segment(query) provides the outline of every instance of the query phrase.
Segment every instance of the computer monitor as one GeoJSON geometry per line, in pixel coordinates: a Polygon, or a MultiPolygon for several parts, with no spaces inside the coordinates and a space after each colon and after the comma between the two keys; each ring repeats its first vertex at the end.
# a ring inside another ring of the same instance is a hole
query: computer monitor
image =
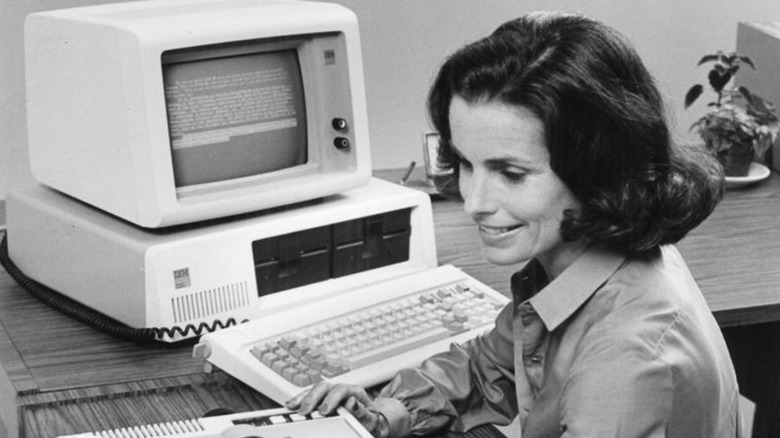
{"type": "Polygon", "coordinates": [[[30,162],[33,175],[44,184],[141,227],[160,228],[293,204],[338,193],[367,183],[371,173],[368,127],[357,20],[352,12],[336,4],[283,0],[155,0],[101,5],[30,14],[25,27],[26,73],[30,162]]]}

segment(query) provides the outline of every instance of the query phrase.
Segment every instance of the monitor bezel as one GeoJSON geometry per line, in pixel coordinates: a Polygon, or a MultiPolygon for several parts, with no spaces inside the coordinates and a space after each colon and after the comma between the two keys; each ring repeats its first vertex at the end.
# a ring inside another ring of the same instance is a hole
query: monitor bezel
{"type": "MultiPolygon", "coordinates": [[[[322,172],[322,148],[330,146],[321,144],[311,124],[324,122],[318,119],[316,98],[319,85],[317,80],[311,80],[319,73],[315,67],[313,48],[307,43],[319,38],[336,35],[336,32],[301,34],[213,44],[165,50],[161,55],[161,70],[165,72],[165,66],[176,63],[181,63],[286,51],[291,50],[295,52],[299,67],[305,109],[307,158],[305,163],[279,170],[217,181],[176,187],[176,197],[182,202],[203,196],[215,195],[221,192],[229,192],[233,190],[239,190],[261,184],[276,183],[296,178],[316,175],[322,172]]],[[[171,155],[171,172],[173,173],[172,145],[168,144],[171,155]]],[[[166,104],[166,122],[168,116],[166,104]]],[[[170,138],[170,129],[167,136],[170,138]]]]}

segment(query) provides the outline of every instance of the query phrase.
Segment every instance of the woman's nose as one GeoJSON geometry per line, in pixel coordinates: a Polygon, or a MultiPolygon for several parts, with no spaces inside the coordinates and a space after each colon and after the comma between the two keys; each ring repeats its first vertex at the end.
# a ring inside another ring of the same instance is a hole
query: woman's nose
{"type": "Polygon", "coordinates": [[[460,178],[460,191],[464,201],[464,209],[470,216],[477,216],[493,212],[495,205],[491,191],[489,180],[477,173],[474,173],[460,178]]]}

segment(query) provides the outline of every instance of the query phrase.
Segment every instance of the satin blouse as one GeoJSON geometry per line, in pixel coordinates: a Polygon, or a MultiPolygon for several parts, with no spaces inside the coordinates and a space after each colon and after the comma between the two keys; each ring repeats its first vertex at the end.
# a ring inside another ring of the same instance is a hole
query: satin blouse
{"type": "Polygon", "coordinates": [[[678,250],[673,246],[664,246],[648,259],[633,259],[599,248],[591,248],[551,283],[538,261],[531,261],[511,279],[513,300],[497,317],[495,328],[462,345],[452,345],[450,351],[431,357],[418,368],[400,371],[370,407],[387,417],[393,437],[427,433],[445,427],[460,432],[485,423],[508,424],[518,415],[523,438],[552,437],[739,437],[738,390],[734,369],[720,329],[678,250]]]}

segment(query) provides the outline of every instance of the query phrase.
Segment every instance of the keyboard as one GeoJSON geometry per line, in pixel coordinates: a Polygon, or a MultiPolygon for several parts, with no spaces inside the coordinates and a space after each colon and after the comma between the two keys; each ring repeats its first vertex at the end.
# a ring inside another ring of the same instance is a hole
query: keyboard
{"type": "Polygon", "coordinates": [[[365,428],[343,408],[339,408],[336,415],[325,417],[315,412],[306,417],[284,409],[273,409],[215,416],[122,428],[64,436],[59,438],[147,438],[155,437],[178,438],[240,438],[260,436],[267,438],[311,437],[334,438],[373,438],[365,428]]]}
{"type": "Polygon", "coordinates": [[[451,343],[462,343],[491,328],[500,310],[509,302],[508,298],[454,267],[447,265],[352,289],[326,299],[274,313],[231,328],[204,335],[194,349],[194,355],[201,357],[281,404],[323,379],[368,387],[389,380],[399,369],[416,366],[431,355],[448,350],[451,343]]]}

